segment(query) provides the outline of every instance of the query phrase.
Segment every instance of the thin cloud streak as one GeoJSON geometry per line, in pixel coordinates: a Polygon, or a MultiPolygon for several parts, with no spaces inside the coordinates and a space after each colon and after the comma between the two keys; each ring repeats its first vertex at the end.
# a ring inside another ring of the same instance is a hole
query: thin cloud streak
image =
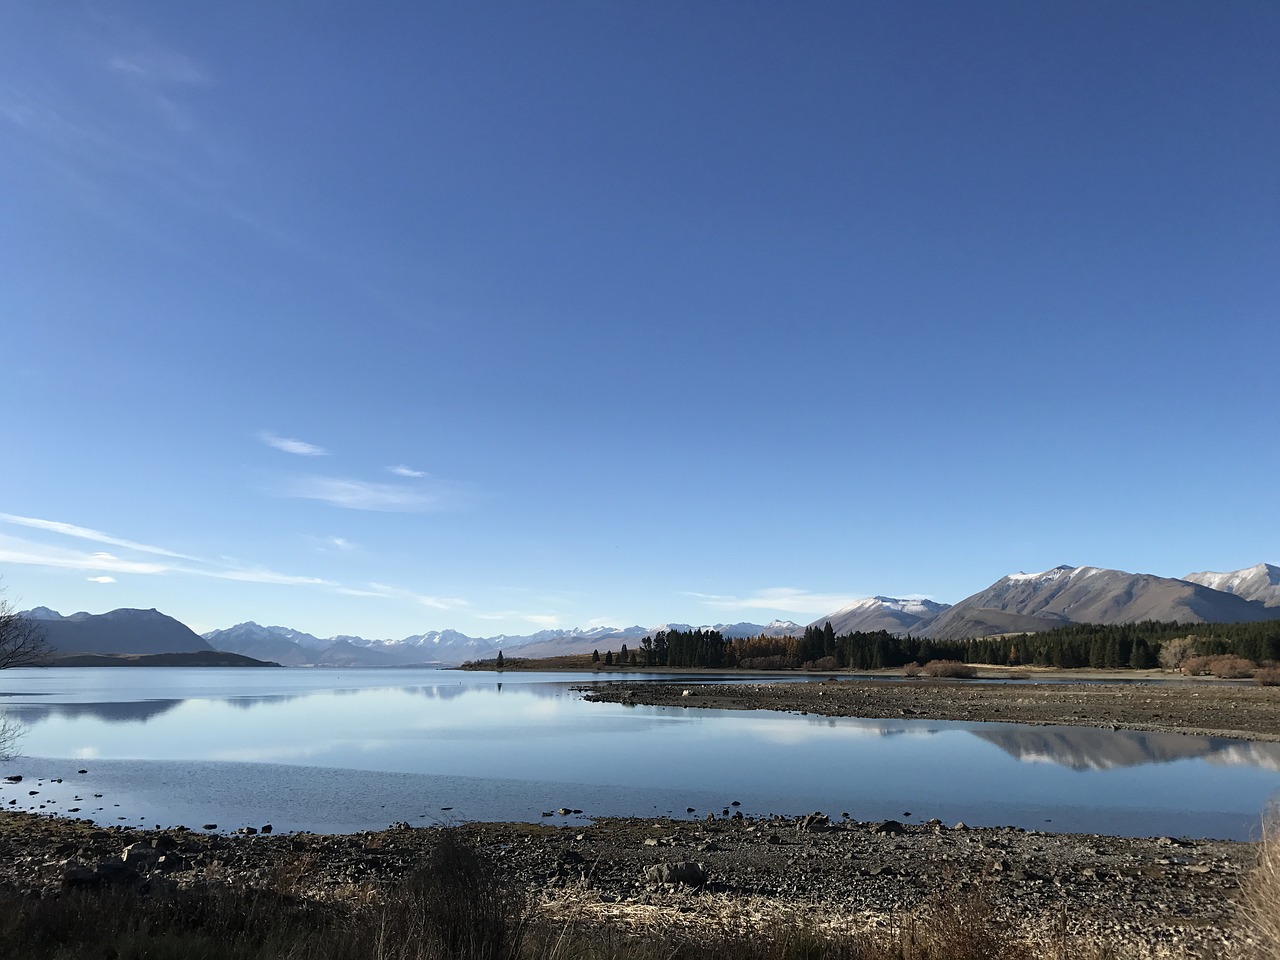
{"type": "Polygon", "coordinates": [[[195,562],[197,558],[160,547],[119,538],[100,531],[63,522],[19,516],[0,512],[0,522],[56,533],[66,536],[119,547],[139,552],[195,562]]]}
{"type": "Polygon", "coordinates": [[[261,431],[258,435],[259,440],[272,448],[295,455],[312,457],[329,455],[329,451],[322,447],[299,439],[281,437],[269,431],[261,431]]]}
{"type": "MultiPolygon", "coordinates": [[[[219,568],[212,565],[197,567],[187,565],[125,559],[104,551],[89,553],[0,535],[0,563],[80,570],[88,572],[158,576],[177,574],[244,582],[278,585],[307,585],[337,587],[335,582],[316,577],[292,575],[264,568],[219,568]]],[[[89,578],[97,582],[115,582],[113,578],[89,578]]],[[[187,561],[203,564],[199,559],[183,557],[187,561]]],[[[107,542],[128,544],[129,542],[112,539],[107,542]]]]}
{"type": "Polygon", "coordinates": [[[817,594],[794,588],[780,587],[763,589],[748,597],[712,595],[689,591],[685,595],[697,598],[707,606],[723,610],[760,610],[822,615],[844,607],[861,598],[844,595],[817,594]]]}
{"type": "Polygon", "coordinates": [[[156,575],[170,572],[174,567],[161,563],[124,560],[108,553],[100,552],[91,554],[82,552],[32,543],[15,538],[0,537],[0,563],[49,567],[98,573],[103,572],[156,575]]]}
{"type": "Polygon", "coordinates": [[[104,584],[115,583],[117,582],[116,578],[109,576],[96,576],[87,578],[89,582],[104,584]]]}
{"type": "Polygon", "coordinates": [[[311,476],[295,479],[287,484],[282,491],[285,497],[316,500],[347,509],[383,512],[423,512],[444,507],[447,499],[441,492],[417,489],[406,486],[335,477],[311,476]]]}
{"type": "Polygon", "coordinates": [[[470,607],[469,601],[459,598],[427,595],[396,586],[374,582],[369,584],[364,588],[339,587],[336,592],[349,596],[407,600],[431,609],[444,610],[452,610],[470,607]]]}
{"type": "Polygon", "coordinates": [[[426,472],[414,469],[402,464],[386,468],[389,472],[400,477],[420,479],[429,476],[426,472]]]}

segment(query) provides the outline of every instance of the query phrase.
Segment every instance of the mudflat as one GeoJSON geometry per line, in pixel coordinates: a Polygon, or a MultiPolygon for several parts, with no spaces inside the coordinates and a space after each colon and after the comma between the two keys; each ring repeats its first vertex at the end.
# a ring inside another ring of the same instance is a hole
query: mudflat
{"type": "Polygon", "coordinates": [[[1074,725],[1177,733],[1261,741],[1280,741],[1280,687],[1262,686],[1250,681],[1217,681],[1194,678],[1129,680],[1102,679],[1085,681],[1035,679],[1016,682],[907,678],[865,679],[833,677],[827,681],[704,684],[607,681],[579,686],[589,701],[738,710],[770,710],[831,716],[876,719],[909,718],[1053,725],[1074,725]]]}

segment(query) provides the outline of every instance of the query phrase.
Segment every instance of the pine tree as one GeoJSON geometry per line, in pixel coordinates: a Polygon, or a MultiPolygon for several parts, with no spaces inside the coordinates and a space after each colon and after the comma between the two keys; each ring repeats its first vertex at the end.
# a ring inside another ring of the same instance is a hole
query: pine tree
{"type": "Polygon", "coordinates": [[[496,665],[497,669],[503,669],[504,665],[504,658],[503,654],[501,650],[499,650],[496,657],[496,665]]]}

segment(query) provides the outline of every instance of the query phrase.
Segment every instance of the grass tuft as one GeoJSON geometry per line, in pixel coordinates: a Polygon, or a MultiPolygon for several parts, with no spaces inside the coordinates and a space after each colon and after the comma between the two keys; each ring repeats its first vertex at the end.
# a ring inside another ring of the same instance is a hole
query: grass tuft
{"type": "Polygon", "coordinates": [[[1264,819],[1258,862],[1242,884],[1240,900],[1240,930],[1246,940],[1245,955],[1251,960],[1280,960],[1280,806],[1272,805],[1264,819]]]}

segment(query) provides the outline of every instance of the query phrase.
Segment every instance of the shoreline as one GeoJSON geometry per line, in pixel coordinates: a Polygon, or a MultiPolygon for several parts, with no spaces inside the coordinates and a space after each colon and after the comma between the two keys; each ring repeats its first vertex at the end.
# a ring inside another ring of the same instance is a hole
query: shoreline
{"type": "MultiPolygon", "coordinates": [[[[455,827],[495,859],[501,874],[531,897],[540,916],[558,922],[571,920],[640,931],[675,917],[686,927],[723,925],[727,917],[759,923],[806,916],[843,929],[882,929],[940,895],[980,891],[1006,920],[1028,930],[1064,925],[1069,935],[1125,946],[1145,956],[1171,946],[1214,952],[1230,941],[1240,881],[1257,860],[1257,845],[1247,842],[1046,833],[1007,827],[970,828],[962,824],[861,822],[814,813],[802,818],[712,816],[702,820],[603,818],[587,824],[470,823],[455,827]],[[704,864],[708,882],[698,889],[656,883],[645,874],[652,866],[689,861],[704,864]]],[[[289,834],[241,836],[183,830],[143,830],[19,812],[0,812],[0,900],[55,896],[72,887],[121,884],[135,890],[225,888],[271,890],[319,902],[361,902],[387,894],[415,870],[443,827],[393,827],[349,835],[289,834]]]]}
{"type": "Polygon", "coordinates": [[[574,687],[589,701],[625,704],[727,710],[763,710],[866,719],[911,719],[1077,726],[1157,732],[1252,741],[1280,742],[1280,688],[1244,683],[1183,678],[1169,682],[1134,679],[1118,682],[1102,677],[1085,681],[1044,677],[1017,683],[990,682],[994,677],[966,680],[841,678],[831,674],[821,681],[757,683],[668,683],[657,681],[627,682],[623,681],[585,682],[574,687]]]}

